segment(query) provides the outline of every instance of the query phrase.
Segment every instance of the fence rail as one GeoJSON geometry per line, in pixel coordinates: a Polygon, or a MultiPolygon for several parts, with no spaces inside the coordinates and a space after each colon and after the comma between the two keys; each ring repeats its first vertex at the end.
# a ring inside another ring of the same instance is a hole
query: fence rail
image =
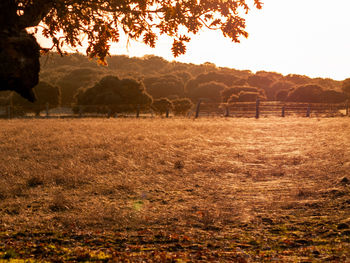
{"type": "MultiPolygon", "coordinates": [[[[285,117],[289,116],[320,117],[349,116],[349,103],[330,104],[318,103],[300,103],[288,102],[268,101],[246,102],[239,102],[228,104],[200,101],[184,116],[197,118],[200,117],[253,117],[257,118],[262,117],[276,116],[285,117]]],[[[71,118],[94,117],[136,117],[140,118],[152,117],[159,115],[150,108],[145,108],[138,105],[62,105],[58,107],[51,108],[49,104],[45,104],[26,109],[24,107],[12,106],[0,106],[0,118],[31,118],[35,117],[48,118],[71,118]]],[[[175,115],[171,109],[169,109],[161,115],[163,116],[170,117],[175,115]]]]}

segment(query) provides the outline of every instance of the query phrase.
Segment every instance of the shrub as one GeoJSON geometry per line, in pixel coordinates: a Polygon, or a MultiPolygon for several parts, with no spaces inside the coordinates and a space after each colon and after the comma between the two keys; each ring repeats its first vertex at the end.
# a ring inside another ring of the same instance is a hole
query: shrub
{"type": "Polygon", "coordinates": [[[12,104],[20,109],[24,112],[33,112],[39,116],[41,111],[46,109],[46,106],[48,102],[49,108],[53,108],[58,106],[60,102],[60,92],[59,88],[52,85],[46,82],[39,82],[38,86],[35,86],[33,90],[35,94],[37,99],[34,103],[30,102],[22,97],[16,93],[12,94],[10,99],[12,102],[12,104]]]}
{"type": "Polygon", "coordinates": [[[186,98],[181,98],[183,99],[177,99],[172,101],[173,107],[173,111],[175,115],[186,115],[188,112],[193,106],[193,104],[190,99],[186,98]]]}
{"type": "Polygon", "coordinates": [[[200,99],[205,98],[211,101],[212,102],[221,102],[221,91],[228,88],[225,84],[213,81],[209,82],[200,84],[195,88],[189,91],[188,94],[189,98],[194,102],[196,102],[200,99]]]}
{"type": "Polygon", "coordinates": [[[234,94],[232,94],[227,101],[227,103],[234,103],[239,101],[239,96],[234,94]]]}
{"type": "MultiPolygon", "coordinates": [[[[76,96],[77,105],[87,105],[83,107],[83,112],[111,113],[111,114],[123,112],[133,112],[139,109],[144,109],[149,108],[152,102],[152,97],[146,93],[145,89],[142,83],[132,79],[124,79],[120,80],[118,77],[112,76],[106,76],[99,81],[95,86],[84,90],[79,90],[76,96]]],[[[75,112],[78,110],[75,107],[75,112]]]]}
{"type": "Polygon", "coordinates": [[[286,100],[288,96],[289,90],[280,90],[276,93],[275,98],[275,100],[280,101],[284,101],[286,100]]]}
{"type": "MultiPolygon", "coordinates": [[[[265,95],[265,91],[262,89],[256,87],[246,86],[248,85],[245,85],[241,86],[235,86],[227,88],[221,91],[222,102],[229,102],[230,98],[232,95],[236,95],[238,97],[240,92],[245,91],[243,92],[248,92],[259,93],[259,97],[263,98],[267,97],[265,95]]],[[[233,96],[233,100],[235,99],[233,96]]]]}
{"type": "Polygon", "coordinates": [[[239,93],[238,97],[238,101],[241,102],[255,102],[259,97],[259,93],[255,92],[247,92],[243,91],[239,93]]]}
{"type": "Polygon", "coordinates": [[[321,97],[322,102],[327,103],[338,103],[345,102],[348,98],[348,97],[345,93],[339,92],[332,90],[326,90],[322,92],[321,97]]]}
{"type": "Polygon", "coordinates": [[[309,84],[307,85],[299,86],[299,87],[294,90],[293,90],[288,94],[287,101],[299,102],[316,103],[322,102],[322,96],[323,90],[320,86],[316,85],[309,84]]]}
{"type": "Polygon", "coordinates": [[[162,99],[157,99],[153,101],[151,108],[152,106],[152,108],[157,114],[162,115],[162,114],[167,112],[172,109],[172,103],[169,99],[165,98],[160,98],[162,99]]]}

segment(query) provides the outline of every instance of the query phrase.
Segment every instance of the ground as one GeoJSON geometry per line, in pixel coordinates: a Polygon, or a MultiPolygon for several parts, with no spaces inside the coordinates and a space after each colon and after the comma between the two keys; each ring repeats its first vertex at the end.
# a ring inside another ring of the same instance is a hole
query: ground
{"type": "Polygon", "coordinates": [[[164,119],[52,119],[0,120],[0,258],[40,261],[79,261],[182,262],[214,261],[221,262],[350,262],[350,118],[271,118],[257,119],[250,118],[164,119]]]}

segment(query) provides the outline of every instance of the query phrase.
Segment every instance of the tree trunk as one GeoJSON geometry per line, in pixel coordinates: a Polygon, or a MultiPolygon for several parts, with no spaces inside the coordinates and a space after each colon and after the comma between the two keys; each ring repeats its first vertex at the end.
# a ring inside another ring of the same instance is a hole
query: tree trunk
{"type": "Polygon", "coordinates": [[[33,102],[35,98],[32,88],[38,84],[40,67],[39,59],[40,55],[40,47],[33,36],[27,33],[20,25],[20,16],[17,15],[17,7],[14,0],[0,0],[0,90],[10,90],[15,91],[25,98],[33,102]]]}

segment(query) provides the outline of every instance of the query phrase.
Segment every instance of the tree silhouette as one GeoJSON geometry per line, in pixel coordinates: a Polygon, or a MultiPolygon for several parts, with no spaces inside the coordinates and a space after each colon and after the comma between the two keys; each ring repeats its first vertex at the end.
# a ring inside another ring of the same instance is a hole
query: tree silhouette
{"type": "Polygon", "coordinates": [[[153,101],[152,106],[151,106],[154,111],[158,114],[161,115],[165,113],[170,111],[172,109],[173,105],[171,101],[169,99],[165,98],[161,98],[153,101]]]}
{"type": "MultiPolygon", "coordinates": [[[[109,75],[109,76],[104,77],[92,87],[87,89],[82,89],[76,94],[77,105],[84,105],[83,112],[88,112],[111,113],[111,114],[123,112],[133,112],[139,109],[146,109],[152,104],[152,97],[145,92],[145,89],[142,83],[132,79],[120,79],[114,76],[109,75]]],[[[74,111],[78,111],[77,107],[74,111]]]]}
{"type": "Polygon", "coordinates": [[[307,84],[309,85],[304,85],[300,86],[293,90],[288,94],[287,101],[298,102],[318,103],[322,102],[323,98],[322,94],[323,92],[323,88],[317,85],[307,84]]]}
{"type": "Polygon", "coordinates": [[[350,99],[350,78],[348,78],[344,80],[342,84],[342,91],[347,94],[350,99]]]}
{"type": "Polygon", "coordinates": [[[45,110],[48,105],[50,109],[58,106],[60,102],[60,89],[46,82],[39,82],[39,84],[34,87],[34,93],[37,99],[34,103],[27,100],[15,93],[11,95],[10,99],[15,107],[19,109],[23,112],[34,112],[38,117],[41,111],[45,110]]]}
{"type": "Polygon", "coordinates": [[[183,99],[177,99],[172,101],[173,106],[173,110],[174,114],[178,116],[179,115],[186,115],[188,112],[193,106],[193,104],[190,99],[186,98],[181,98],[183,99]]]}
{"type": "MultiPolygon", "coordinates": [[[[245,20],[240,14],[241,10],[248,12],[249,7],[245,0],[214,1],[205,0],[201,1],[185,1],[133,0],[121,1],[110,0],[0,0],[0,7],[0,84],[1,90],[14,90],[30,100],[35,100],[32,88],[38,83],[39,63],[39,52],[40,48],[35,38],[25,30],[40,25],[43,29],[42,34],[52,40],[54,46],[61,54],[64,43],[74,48],[81,45],[82,34],[86,36],[88,44],[86,52],[89,57],[97,57],[103,64],[109,52],[110,42],[119,42],[120,31],[124,31],[128,38],[140,40],[151,47],[155,47],[159,34],[167,35],[173,38],[172,53],[177,56],[186,52],[185,43],[190,40],[190,35],[198,33],[200,29],[204,27],[215,30],[220,30],[224,36],[235,42],[240,42],[239,38],[249,36],[245,29],[245,20]]],[[[261,9],[261,0],[253,0],[256,8],[261,9]]]]}

